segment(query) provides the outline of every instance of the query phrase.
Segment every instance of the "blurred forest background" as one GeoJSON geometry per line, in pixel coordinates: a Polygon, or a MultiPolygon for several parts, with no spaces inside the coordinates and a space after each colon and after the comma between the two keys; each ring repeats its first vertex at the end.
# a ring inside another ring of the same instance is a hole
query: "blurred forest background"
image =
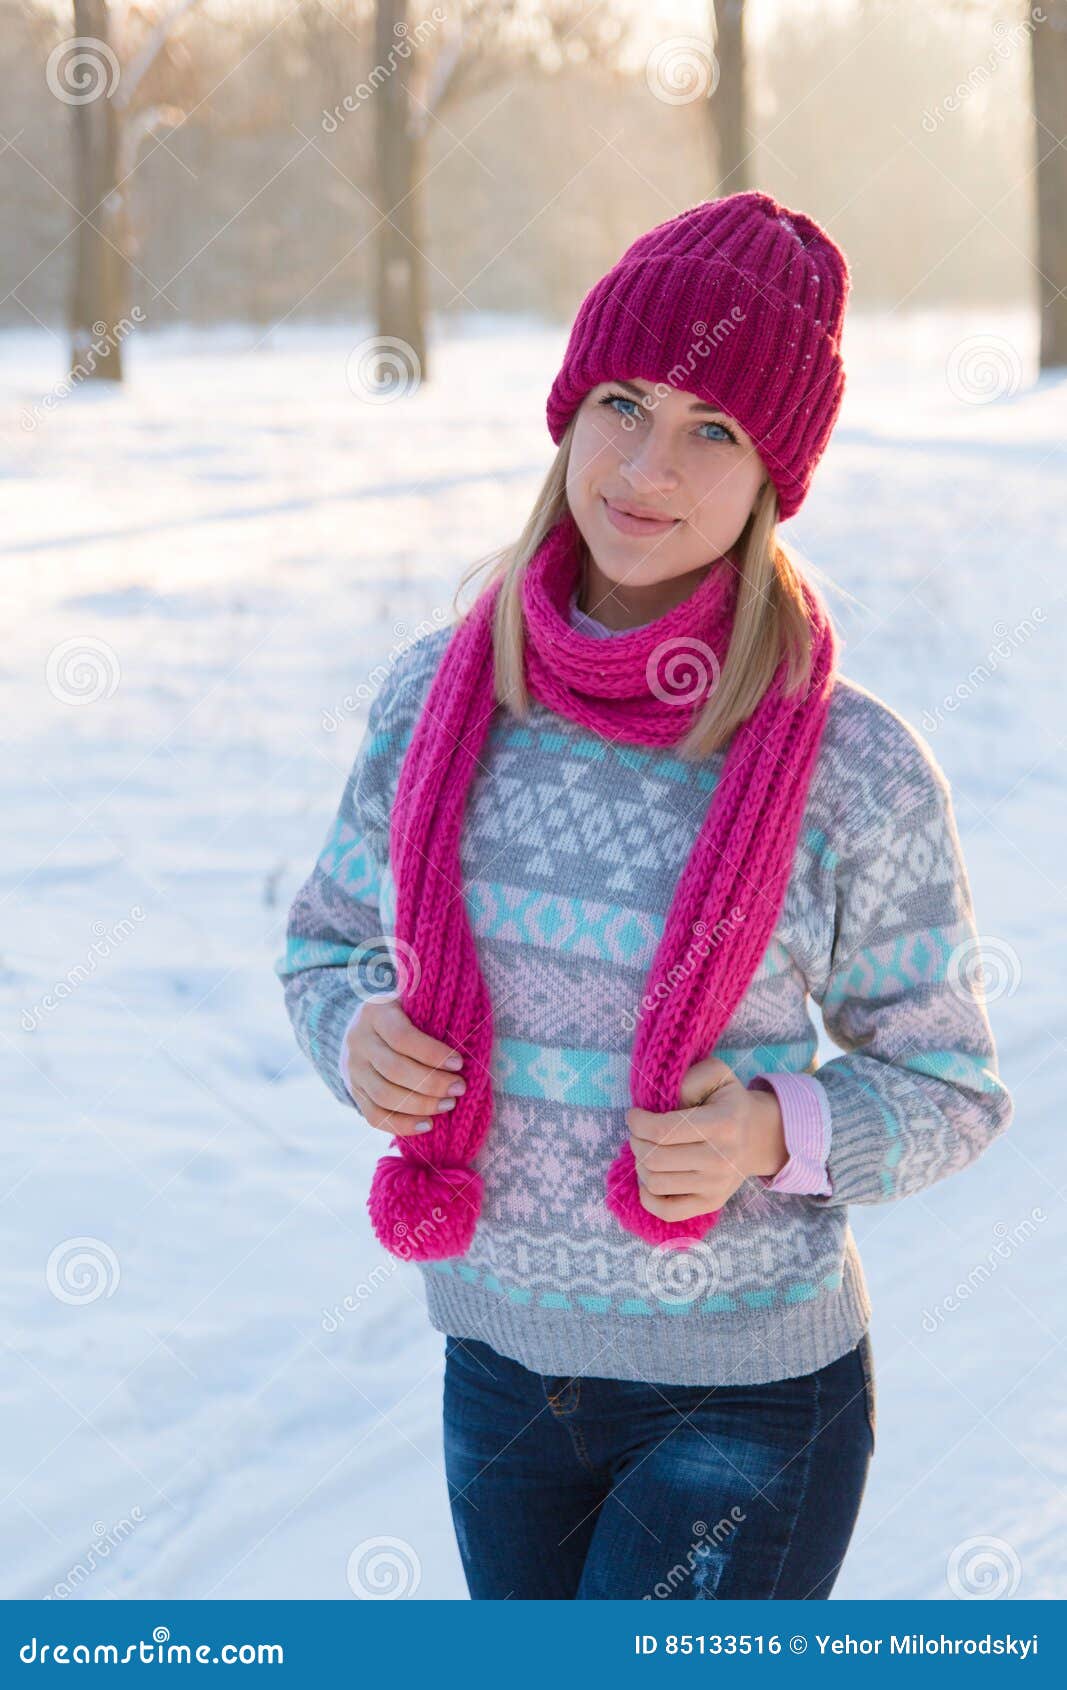
{"type": "MultiPolygon", "coordinates": [[[[93,323],[113,324],[135,306],[145,328],[179,322],[329,320],[370,313],[380,331],[410,341],[427,375],[426,312],[505,310],[565,320],[585,290],[637,234],[685,204],[754,185],[822,220],[851,255],[859,307],[1036,305],[1042,310],[1042,365],[1067,362],[1067,151],[1057,137],[1067,103],[1067,0],[1031,7],[976,0],[759,0],[715,6],[696,0],[640,5],[617,0],[452,0],[414,6],[392,0],[172,0],[126,5],[114,0],[0,0],[0,190],[9,215],[0,257],[0,325],[71,324],[75,358],[93,323]]],[[[120,375],[121,346],[110,346],[92,374],[120,375]]]]}

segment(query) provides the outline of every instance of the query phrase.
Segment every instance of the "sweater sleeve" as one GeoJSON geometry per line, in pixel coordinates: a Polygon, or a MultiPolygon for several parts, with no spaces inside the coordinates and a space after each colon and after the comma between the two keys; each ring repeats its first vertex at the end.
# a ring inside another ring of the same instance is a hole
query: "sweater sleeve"
{"type": "Polygon", "coordinates": [[[811,1076],[822,1089],[829,1109],[828,1191],[803,1199],[821,1206],[888,1202],[916,1193],[972,1163],[1013,1120],[1013,1101],[998,1075],[997,1056],[983,995],[981,958],[970,888],[946,777],[929,752],[921,757],[889,809],[844,850],[835,867],[835,916],[829,970],[811,989],[832,1042],[848,1054],[824,1062],[811,1076]]]}
{"type": "Polygon", "coordinates": [[[395,762],[395,733],[391,731],[387,698],[380,692],[371,705],[366,732],[345,784],[337,809],[312,869],[297,892],[288,915],[284,952],[273,967],[282,984],[286,1008],[299,1046],[339,1102],[356,1108],[341,1071],[343,1041],[355,1012],[373,995],[392,996],[398,978],[389,940],[391,881],[388,870],[389,781],[395,762]]]}

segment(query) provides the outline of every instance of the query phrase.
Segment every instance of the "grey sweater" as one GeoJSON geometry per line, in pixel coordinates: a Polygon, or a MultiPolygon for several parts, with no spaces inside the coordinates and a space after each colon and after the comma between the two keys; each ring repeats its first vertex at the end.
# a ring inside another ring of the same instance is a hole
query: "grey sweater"
{"type": "MultiPolygon", "coordinates": [[[[620,1228],[604,1204],[605,1173],[627,1131],[629,1045],[624,1010],[640,997],[676,885],[714,790],[725,752],[690,765],[665,752],[612,744],[535,704],[526,723],[498,709],[469,797],[461,847],[465,902],[494,1009],[493,1124],[476,1161],[486,1198],[470,1249],[462,1258],[420,1264],[430,1320],[439,1331],[480,1339],[537,1372],[688,1384],[758,1384],[823,1367],[858,1343],[872,1312],[847,1205],[893,1202],[968,1166],[1013,1118],[981,992],[973,908],[947,782],[924,739],[881,700],[842,676],[835,686],[783,910],[763,960],[714,1051],[747,1084],[759,1073],[802,1075],[828,1126],[828,1192],[815,1196],[746,1180],[702,1244],[685,1252],[652,1248],[620,1228]],[[841,1055],[818,1065],[809,995],[841,1055]]],[[[323,848],[290,907],[286,951],[275,965],[298,1043],[340,1104],[355,1109],[337,1065],[356,1001],[345,966],[355,946],[392,934],[396,899],[388,858],[389,815],[402,756],[452,629],[441,628],[406,649],[385,677],[323,848]]]]}

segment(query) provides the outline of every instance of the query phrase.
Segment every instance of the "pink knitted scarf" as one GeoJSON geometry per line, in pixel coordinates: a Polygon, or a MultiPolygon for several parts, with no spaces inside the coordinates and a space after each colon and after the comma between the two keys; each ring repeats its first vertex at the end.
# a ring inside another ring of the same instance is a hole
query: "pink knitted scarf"
{"type": "MultiPolygon", "coordinates": [[[[431,1132],[393,1139],[401,1155],[382,1157],[375,1170],[367,1203],[375,1232],[385,1249],[405,1259],[426,1260],[462,1255],[469,1248],[483,1201],[483,1180],[472,1164],[490,1132],[493,1109],[491,1082],[492,1010],[464,900],[459,852],[466,800],[494,714],[492,619],[500,581],[486,588],[454,632],[433,679],[400,771],[390,825],[390,856],[396,889],[395,948],[402,1006],[416,1026],[463,1052],[467,1089],[450,1112],[435,1116],[431,1132]]],[[[681,1079],[693,1063],[712,1053],[768,946],[784,900],[807,793],[824,726],[837,662],[837,640],[820,598],[805,581],[813,642],[811,686],[784,699],[785,657],[754,713],[733,732],[702,826],[678,882],[642,997],[629,1063],[632,1103],[656,1113],[679,1109],[681,1079]]],[[[542,706],[613,742],[670,748],[685,734],[713,687],[729,647],[739,577],[728,554],[707,572],[691,596],[651,623],[600,641],[569,625],[569,603],[578,582],[580,534],[569,510],[548,533],[524,570],[525,671],[529,692],[542,706]]],[[[663,1221],[642,1206],[628,1129],[622,1122],[622,1143],[606,1174],[606,1205],[621,1225],[650,1244],[694,1245],[717,1221],[721,1210],[680,1222],[663,1221]]]]}

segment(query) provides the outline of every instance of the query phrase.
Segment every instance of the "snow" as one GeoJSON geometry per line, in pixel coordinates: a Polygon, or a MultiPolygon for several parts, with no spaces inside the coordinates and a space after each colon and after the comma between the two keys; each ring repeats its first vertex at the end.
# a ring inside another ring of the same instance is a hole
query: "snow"
{"type": "MultiPolygon", "coordinates": [[[[8,1126],[3,1226],[5,1594],[24,1597],[352,1597],[346,1569],[380,1539],[400,1539],[398,1576],[420,1599],[466,1596],[448,1513],[439,1427],[443,1339],[427,1323],[417,1269],[381,1263],[363,1201],[383,1140],[335,1102],[295,1048],[274,973],[289,902],[324,837],[366,720],[356,687],[428,618],[446,614],[461,569],[519,531],[551,454],[543,408],[566,331],[523,319],[457,318],[433,325],[430,380],[394,404],[364,403],[347,384],[367,324],[146,334],[128,344],[127,386],[44,401],[64,374],[62,342],[43,331],[6,335],[2,398],[6,643],[3,1044],[8,1126]]],[[[1037,317],[1026,313],[849,318],[845,409],[805,507],[783,532],[808,557],[846,636],[844,669],[923,730],[950,779],[981,932],[991,952],[990,1012],[1017,1120],[977,1166],[905,1203],[851,1210],[873,1297],[879,1433],[865,1501],[835,1597],[946,1597],[953,1551],[981,1538],[1020,1598],[1060,1596],[1067,1465],[1060,1072],[1065,924],[1061,736],[1065,380],[1035,374],[1037,317]]]]}

